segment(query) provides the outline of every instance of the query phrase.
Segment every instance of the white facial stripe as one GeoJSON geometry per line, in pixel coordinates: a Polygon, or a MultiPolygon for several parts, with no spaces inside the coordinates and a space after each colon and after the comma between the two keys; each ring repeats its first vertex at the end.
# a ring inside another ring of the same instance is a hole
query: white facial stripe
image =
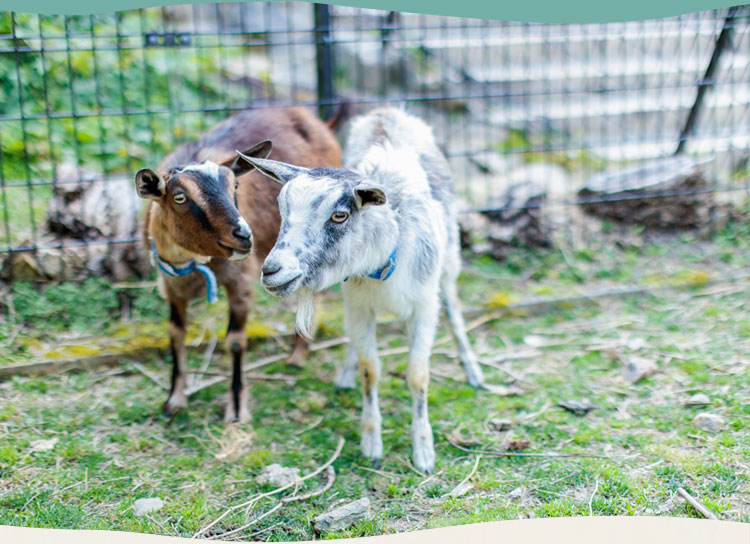
{"type": "Polygon", "coordinates": [[[219,175],[219,165],[211,161],[206,161],[200,164],[192,164],[185,167],[181,169],[181,172],[193,171],[197,172],[201,172],[208,176],[218,179],[219,175]]]}

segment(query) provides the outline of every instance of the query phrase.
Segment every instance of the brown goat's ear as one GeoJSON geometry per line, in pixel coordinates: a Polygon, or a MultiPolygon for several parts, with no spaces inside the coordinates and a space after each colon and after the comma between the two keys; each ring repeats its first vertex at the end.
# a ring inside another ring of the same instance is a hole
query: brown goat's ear
{"type": "Polygon", "coordinates": [[[298,176],[307,173],[309,169],[277,161],[270,160],[251,157],[237,151],[241,158],[248,162],[253,166],[258,169],[258,171],[281,184],[284,184],[298,176]]]}
{"type": "Polygon", "coordinates": [[[250,157],[264,159],[268,157],[272,150],[272,144],[271,140],[264,140],[247,150],[241,153],[237,151],[237,156],[232,160],[223,163],[223,166],[229,167],[237,177],[242,175],[250,171],[256,167],[245,159],[245,157],[250,157]]]}
{"type": "Polygon", "coordinates": [[[363,208],[370,205],[384,205],[387,201],[385,193],[381,188],[375,185],[367,183],[361,183],[354,188],[355,197],[358,208],[363,208]]]}
{"type": "Polygon", "coordinates": [[[152,170],[147,168],[137,171],[135,178],[135,183],[138,196],[145,199],[159,199],[166,194],[165,184],[162,178],[152,170]]]}

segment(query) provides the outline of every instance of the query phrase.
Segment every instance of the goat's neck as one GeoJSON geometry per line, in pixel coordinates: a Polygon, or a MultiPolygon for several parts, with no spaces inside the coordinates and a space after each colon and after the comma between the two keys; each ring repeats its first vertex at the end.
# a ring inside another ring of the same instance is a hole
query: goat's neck
{"type": "Polygon", "coordinates": [[[149,236],[154,245],[160,257],[164,260],[174,265],[179,265],[187,263],[194,260],[203,261],[207,260],[179,246],[170,235],[168,225],[161,207],[156,203],[152,203],[148,216],[148,230],[149,236]]]}
{"type": "Polygon", "coordinates": [[[365,236],[369,238],[367,245],[370,249],[363,258],[359,256],[358,260],[366,267],[365,273],[369,273],[387,263],[393,250],[397,247],[400,233],[394,210],[388,205],[368,210],[364,227],[365,236]]]}

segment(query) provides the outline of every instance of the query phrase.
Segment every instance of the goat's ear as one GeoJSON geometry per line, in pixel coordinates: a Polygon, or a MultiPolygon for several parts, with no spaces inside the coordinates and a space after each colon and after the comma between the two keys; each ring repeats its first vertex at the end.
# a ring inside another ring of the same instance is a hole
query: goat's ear
{"type": "Polygon", "coordinates": [[[254,169],[256,167],[245,159],[245,157],[249,157],[265,159],[269,156],[272,150],[272,144],[271,140],[264,140],[241,153],[238,152],[236,157],[222,164],[222,165],[230,168],[236,176],[240,176],[254,169]]]}
{"type": "Polygon", "coordinates": [[[151,169],[145,168],[140,170],[136,173],[135,180],[136,190],[139,197],[146,199],[150,198],[155,200],[163,197],[166,193],[165,183],[161,177],[151,169]]]}
{"type": "Polygon", "coordinates": [[[368,183],[361,183],[354,187],[354,193],[357,205],[360,209],[370,205],[384,205],[387,201],[385,193],[381,187],[368,183]]]}
{"type": "Polygon", "coordinates": [[[307,172],[308,169],[277,161],[252,157],[241,152],[237,151],[239,157],[256,168],[263,174],[283,185],[292,179],[307,172]]]}

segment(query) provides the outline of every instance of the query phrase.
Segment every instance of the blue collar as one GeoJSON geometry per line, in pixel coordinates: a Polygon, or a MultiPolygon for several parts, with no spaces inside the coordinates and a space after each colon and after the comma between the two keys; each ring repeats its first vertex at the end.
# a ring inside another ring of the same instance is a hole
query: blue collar
{"type": "MultiPolygon", "coordinates": [[[[381,281],[385,281],[391,276],[395,269],[396,263],[397,247],[395,247],[389,257],[389,262],[383,267],[374,271],[366,275],[366,277],[374,279],[381,281]]],[[[347,276],[343,281],[347,281],[351,276],[347,276]]]]}
{"type": "Polygon", "coordinates": [[[151,240],[151,254],[155,264],[161,272],[170,277],[179,277],[187,275],[197,271],[203,275],[206,282],[207,296],[209,303],[215,303],[218,299],[218,293],[216,277],[214,273],[208,266],[191,261],[186,265],[182,267],[177,267],[161,258],[157,251],[155,244],[151,240]]]}

